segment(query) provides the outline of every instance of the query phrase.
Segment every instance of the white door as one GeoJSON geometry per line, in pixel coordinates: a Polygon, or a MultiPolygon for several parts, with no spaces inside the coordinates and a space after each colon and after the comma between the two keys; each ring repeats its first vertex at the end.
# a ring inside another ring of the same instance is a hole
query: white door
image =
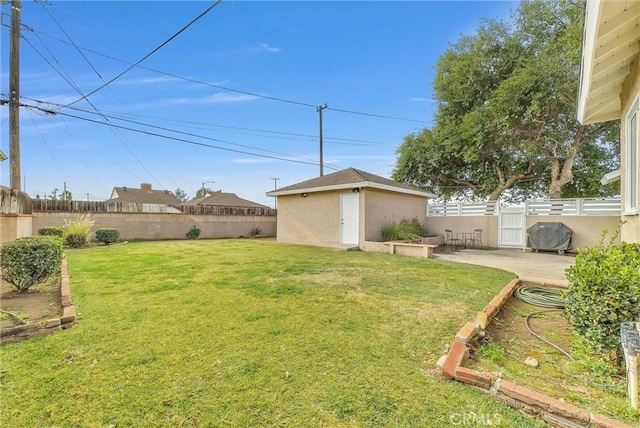
{"type": "Polygon", "coordinates": [[[344,194],[340,195],[340,239],[341,244],[358,244],[359,232],[359,193],[353,194],[344,194]]]}
{"type": "Polygon", "coordinates": [[[524,208],[501,208],[499,216],[499,233],[498,246],[501,248],[515,248],[524,249],[526,244],[525,239],[525,215],[524,208]]]}

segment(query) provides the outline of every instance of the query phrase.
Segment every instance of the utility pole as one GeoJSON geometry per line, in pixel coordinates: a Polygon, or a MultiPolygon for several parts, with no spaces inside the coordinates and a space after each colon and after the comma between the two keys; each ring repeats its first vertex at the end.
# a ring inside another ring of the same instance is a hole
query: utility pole
{"type": "Polygon", "coordinates": [[[10,47],[9,117],[10,149],[9,158],[10,156],[10,188],[19,192],[21,188],[20,175],[20,145],[19,122],[19,55],[20,33],[20,20],[21,0],[13,0],[11,3],[11,24],[10,47]]]}
{"type": "MultiPolygon", "coordinates": [[[[270,179],[274,180],[274,191],[277,190],[277,181],[281,179],[279,178],[272,178],[270,179]]],[[[274,199],[275,200],[274,205],[274,209],[277,209],[277,196],[275,196],[274,199]]]]}
{"type": "Polygon", "coordinates": [[[319,157],[320,163],[319,161],[320,167],[320,176],[323,176],[323,118],[322,111],[328,107],[326,103],[325,102],[324,106],[319,106],[317,107],[317,111],[319,114],[319,144],[320,150],[319,157]]]}

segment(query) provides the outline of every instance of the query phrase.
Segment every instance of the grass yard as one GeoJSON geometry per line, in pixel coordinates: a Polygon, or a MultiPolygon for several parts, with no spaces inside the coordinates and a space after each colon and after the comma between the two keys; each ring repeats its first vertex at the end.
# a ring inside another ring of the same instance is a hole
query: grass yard
{"type": "Polygon", "coordinates": [[[513,276],[495,269],[407,257],[279,244],[257,240],[187,240],[183,241],[135,243],[67,254],[73,297],[80,318],[74,328],[1,348],[1,426],[21,427],[124,426],[190,427],[195,426],[325,426],[329,427],[390,426],[440,427],[464,424],[530,427],[545,426],[475,390],[440,378],[434,364],[459,327],[474,316],[513,276]]]}

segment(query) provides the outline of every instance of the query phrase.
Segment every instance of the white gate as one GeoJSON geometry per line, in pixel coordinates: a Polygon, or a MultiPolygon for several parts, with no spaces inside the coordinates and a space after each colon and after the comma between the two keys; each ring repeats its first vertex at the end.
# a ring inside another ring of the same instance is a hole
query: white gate
{"type": "Polygon", "coordinates": [[[341,244],[359,244],[359,193],[353,194],[340,194],[340,234],[341,244]]]}
{"type": "Polygon", "coordinates": [[[526,228],[525,211],[524,207],[519,207],[517,208],[501,208],[499,214],[499,228],[498,247],[503,248],[515,248],[524,249],[526,245],[525,239],[526,235],[525,226],[526,228]]]}

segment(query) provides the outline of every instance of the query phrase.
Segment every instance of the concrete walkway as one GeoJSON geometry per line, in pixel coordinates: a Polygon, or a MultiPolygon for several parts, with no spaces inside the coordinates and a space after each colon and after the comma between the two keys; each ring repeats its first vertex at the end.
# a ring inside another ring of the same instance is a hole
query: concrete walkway
{"type": "Polygon", "coordinates": [[[556,253],[543,253],[527,252],[519,250],[508,250],[502,249],[492,250],[464,249],[450,252],[439,252],[433,255],[435,259],[493,267],[515,273],[520,279],[552,284],[568,285],[565,275],[565,269],[574,264],[574,255],[560,255],[556,253]]]}

